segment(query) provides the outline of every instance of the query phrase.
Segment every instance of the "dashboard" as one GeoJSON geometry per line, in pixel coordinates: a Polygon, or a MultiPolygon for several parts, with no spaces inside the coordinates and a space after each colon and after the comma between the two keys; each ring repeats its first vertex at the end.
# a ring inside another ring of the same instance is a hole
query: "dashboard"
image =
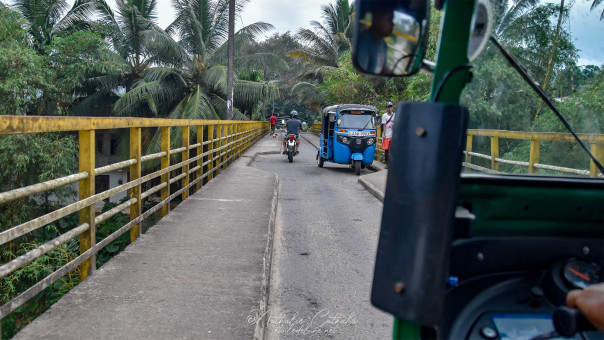
{"type": "MultiPolygon", "coordinates": [[[[451,267],[452,283],[446,293],[443,320],[438,329],[438,338],[479,340],[490,339],[529,339],[554,330],[552,316],[557,307],[565,305],[566,295],[571,289],[583,289],[593,284],[604,282],[604,256],[601,239],[570,239],[526,238],[515,240],[506,240],[507,247],[517,248],[515,252],[509,250],[497,254],[497,249],[505,246],[501,240],[486,240],[458,241],[452,250],[452,263],[459,264],[451,267]]],[[[578,332],[572,339],[604,340],[604,334],[597,331],[578,332]]]]}

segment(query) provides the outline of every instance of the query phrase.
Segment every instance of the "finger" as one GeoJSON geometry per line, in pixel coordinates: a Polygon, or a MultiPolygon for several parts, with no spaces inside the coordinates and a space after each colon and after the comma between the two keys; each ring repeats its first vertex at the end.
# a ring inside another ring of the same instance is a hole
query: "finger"
{"type": "Polygon", "coordinates": [[[567,294],[566,303],[568,307],[572,308],[576,307],[576,301],[579,297],[582,292],[581,290],[572,290],[567,294]]]}

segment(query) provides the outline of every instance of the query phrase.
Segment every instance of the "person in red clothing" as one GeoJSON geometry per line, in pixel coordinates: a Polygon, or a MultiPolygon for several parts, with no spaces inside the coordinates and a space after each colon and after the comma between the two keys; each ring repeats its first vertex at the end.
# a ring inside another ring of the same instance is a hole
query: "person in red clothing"
{"type": "Polygon", "coordinates": [[[273,115],[268,119],[270,120],[271,132],[271,136],[275,134],[276,123],[277,121],[277,117],[273,115]]]}

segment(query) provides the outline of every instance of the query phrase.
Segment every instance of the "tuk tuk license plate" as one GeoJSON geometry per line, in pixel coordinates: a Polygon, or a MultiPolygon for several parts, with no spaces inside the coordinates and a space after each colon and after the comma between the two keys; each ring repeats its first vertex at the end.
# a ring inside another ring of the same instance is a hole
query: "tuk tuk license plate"
{"type": "Polygon", "coordinates": [[[369,136],[370,133],[369,132],[359,131],[349,131],[348,134],[350,136],[369,136]]]}

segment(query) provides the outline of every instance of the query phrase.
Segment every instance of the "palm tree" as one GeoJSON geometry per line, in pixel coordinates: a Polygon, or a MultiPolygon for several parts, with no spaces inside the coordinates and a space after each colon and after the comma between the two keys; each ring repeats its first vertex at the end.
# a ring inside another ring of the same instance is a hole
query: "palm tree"
{"type": "MultiPolygon", "coordinates": [[[[179,60],[174,60],[171,65],[162,65],[145,70],[133,89],[126,93],[116,102],[114,109],[119,114],[126,114],[136,107],[145,106],[155,114],[160,114],[166,108],[170,119],[222,119],[226,117],[226,66],[227,53],[226,39],[228,31],[228,0],[173,0],[173,5],[176,10],[176,20],[166,28],[166,35],[178,35],[179,60]]],[[[265,32],[273,28],[270,24],[259,22],[244,27],[235,33],[235,59],[236,71],[251,69],[253,65],[263,62],[287,69],[287,64],[282,59],[266,53],[256,53],[241,55],[245,45],[251,43],[255,35],[265,32]]],[[[237,107],[249,107],[278,98],[280,94],[274,83],[258,82],[234,78],[234,119],[248,119],[237,107]]],[[[153,152],[159,148],[159,135],[156,133],[147,152],[153,152]]],[[[173,132],[175,145],[179,143],[180,130],[176,128],[173,132]]],[[[240,12],[245,1],[239,1],[236,5],[236,13],[240,12]]]]}
{"type": "Polygon", "coordinates": [[[336,0],[335,6],[332,4],[322,6],[322,15],[325,24],[328,28],[331,34],[337,35],[338,34],[342,34],[350,40],[352,37],[352,25],[353,21],[352,14],[353,16],[354,3],[349,5],[348,0],[336,0]]]}
{"type": "MultiPolygon", "coordinates": [[[[134,106],[144,103],[153,111],[160,106],[170,106],[169,118],[198,119],[219,119],[225,117],[226,109],[226,62],[226,38],[228,30],[227,20],[228,16],[228,2],[223,0],[174,0],[173,5],[176,10],[176,19],[166,30],[166,34],[175,34],[180,38],[179,45],[181,49],[181,67],[158,67],[148,70],[134,88],[123,96],[114,106],[117,113],[126,113],[134,106]]],[[[279,95],[278,89],[274,86],[235,79],[235,106],[250,101],[270,100],[279,95]]],[[[242,28],[236,35],[236,46],[249,42],[257,34],[271,29],[272,25],[260,22],[242,28]]],[[[235,57],[238,68],[247,68],[255,62],[270,60],[277,65],[286,66],[284,61],[269,54],[253,54],[235,57]]],[[[245,119],[244,115],[238,110],[234,110],[234,119],[245,119]]],[[[243,2],[237,2],[236,11],[241,12],[243,2]]]]}
{"type": "Polygon", "coordinates": [[[519,25],[515,25],[518,19],[522,17],[525,13],[539,4],[539,0],[498,0],[494,2],[494,12],[498,14],[495,20],[494,32],[499,38],[503,38],[509,31],[518,28],[519,25]]]}
{"type": "Polygon", "coordinates": [[[96,7],[96,3],[92,0],[76,0],[70,9],[68,2],[63,0],[14,0],[14,8],[23,15],[29,24],[28,30],[34,40],[34,44],[40,53],[44,53],[43,47],[49,45],[55,36],[59,35],[62,31],[71,30],[85,29],[89,27],[88,20],[93,13],[96,7]]]}
{"type": "Polygon", "coordinates": [[[349,5],[348,0],[336,0],[335,4],[323,5],[322,9],[323,25],[317,21],[310,21],[314,30],[302,28],[298,31],[298,36],[307,44],[307,48],[297,49],[289,52],[288,56],[300,59],[310,66],[309,70],[300,75],[299,79],[305,80],[298,83],[292,88],[291,93],[297,96],[300,102],[317,112],[325,102],[324,96],[318,91],[318,86],[322,79],[325,71],[332,68],[337,68],[339,59],[343,52],[350,50],[352,33],[353,11],[354,5],[349,5]]]}
{"type": "Polygon", "coordinates": [[[322,6],[323,25],[317,21],[311,21],[311,25],[314,30],[301,28],[298,33],[299,37],[308,44],[307,48],[295,50],[289,53],[289,56],[302,59],[307,63],[315,67],[312,73],[307,73],[320,77],[325,69],[331,67],[337,67],[337,62],[341,54],[345,51],[350,49],[352,32],[351,26],[353,11],[353,6],[349,5],[347,0],[336,0],[335,6],[332,4],[322,6]]]}

